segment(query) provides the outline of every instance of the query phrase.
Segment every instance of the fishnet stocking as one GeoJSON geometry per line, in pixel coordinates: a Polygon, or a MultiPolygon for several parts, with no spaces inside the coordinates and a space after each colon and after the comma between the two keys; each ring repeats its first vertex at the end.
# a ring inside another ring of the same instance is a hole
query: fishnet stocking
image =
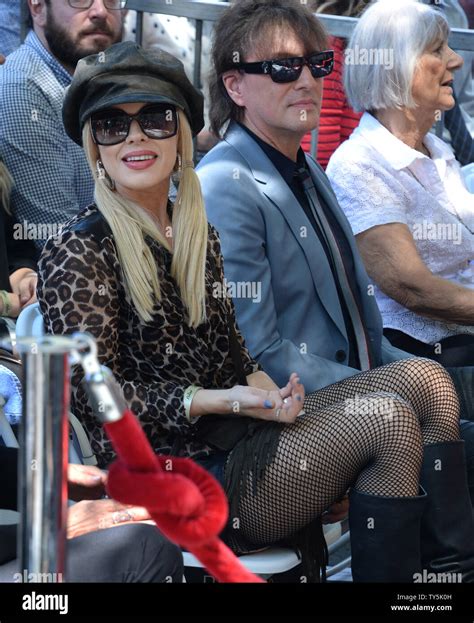
{"type": "Polygon", "coordinates": [[[239,511],[240,528],[247,539],[256,545],[267,545],[292,535],[318,516],[352,486],[374,495],[395,496],[410,496],[418,494],[418,480],[424,444],[457,439],[459,435],[458,401],[452,381],[442,366],[430,360],[412,359],[393,363],[349,378],[306,396],[304,406],[306,415],[300,416],[294,424],[283,426],[274,462],[268,465],[254,492],[250,477],[240,494],[239,511]]]}

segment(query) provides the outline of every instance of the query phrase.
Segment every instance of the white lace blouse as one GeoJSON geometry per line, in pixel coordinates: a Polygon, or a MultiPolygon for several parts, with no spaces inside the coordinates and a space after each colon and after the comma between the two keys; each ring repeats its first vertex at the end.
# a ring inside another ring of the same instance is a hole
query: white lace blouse
{"type": "MultiPolygon", "coordinates": [[[[474,195],[468,192],[463,180],[459,164],[449,146],[431,133],[423,140],[430,153],[430,158],[411,148],[393,135],[369,113],[364,113],[359,126],[332,156],[326,171],[341,206],[351,224],[355,235],[378,225],[392,223],[405,223],[412,233],[419,255],[433,274],[469,288],[474,288],[474,195]]],[[[425,343],[434,344],[446,337],[463,333],[474,334],[474,327],[447,323],[427,318],[410,311],[375,287],[375,294],[383,317],[384,327],[397,329],[425,343]]]]}

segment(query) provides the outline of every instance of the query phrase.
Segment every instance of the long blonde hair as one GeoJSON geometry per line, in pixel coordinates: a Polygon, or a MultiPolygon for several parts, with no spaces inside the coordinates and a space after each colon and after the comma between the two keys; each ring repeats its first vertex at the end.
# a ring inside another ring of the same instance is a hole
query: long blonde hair
{"type": "MultiPolygon", "coordinates": [[[[146,322],[151,320],[155,300],[162,300],[156,265],[152,252],[144,239],[148,235],[169,249],[169,243],[159,230],[150,214],[140,206],[111,189],[106,179],[97,175],[96,163],[99,157],[99,150],[92,137],[89,120],[84,127],[82,136],[84,148],[91,170],[96,178],[95,191],[95,203],[112,230],[127,289],[140,317],[146,322]]],[[[176,200],[172,215],[173,251],[171,274],[177,283],[188,314],[187,322],[189,326],[196,327],[206,319],[205,267],[208,235],[208,225],[199,180],[192,166],[183,166],[176,200]]],[[[182,163],[192,163],[193,155],[192,133],[186,115],[178,109],[179,125],[177,151],[182,163]]]]}
{"type": "Polygon", "coordinates": [[[8,214],[11,214],[9,207],[10,199],[10,195],[13,184],[13,182],[9,172],[2,160],[0,158],[0,204],[8,214]]]}

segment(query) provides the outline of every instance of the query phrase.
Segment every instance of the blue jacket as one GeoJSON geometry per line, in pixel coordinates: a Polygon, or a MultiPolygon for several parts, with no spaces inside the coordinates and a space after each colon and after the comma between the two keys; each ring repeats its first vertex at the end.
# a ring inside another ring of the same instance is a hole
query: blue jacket
{"type": "MultiPolygon", "coordinates": [[[[224,139],[203,158],[197,170],[201,182],[208,218],[220,234],[227,283],[234,300],[238,324],[251,353],[278,385],[285,385],[292,371],[298,373],[308,393],[355,374],[358,370],[348,367],[348,340],[338,294],[327,258],[315,232],[292,192],[263,150],[238,124],[231,123],[224,139]]],[[[349,241],[354,256],[355,272],[362,305],[362,315],[374,356],[373,367],[410,356],[388,344],[382,333],[382,320],[349,224],[338,204],[329,182],[321,167],[310,157],[305,156],[319,195],[332,209],[349,241]]]]}

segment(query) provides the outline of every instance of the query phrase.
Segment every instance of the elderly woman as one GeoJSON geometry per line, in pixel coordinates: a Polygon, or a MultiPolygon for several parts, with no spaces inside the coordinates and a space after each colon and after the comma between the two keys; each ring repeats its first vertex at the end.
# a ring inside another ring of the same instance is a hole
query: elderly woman
{"type": "MultiPolygon", "coordinates": [[[[199,183],[192,164],[192,138],[202,127],[202,97],[187,80],[181,63],[161,50],[145,51],[131,42],[113,45],[104,56],[96,55],[80,61],[64,105],[64,123],[69,136],[84,146],[91,167],[96,173],[96,202],[67,224],[59,236],[48,240],[41,258],[38,296],[48,332],[63,334],[78,330],[90,331],[97,340],[101,361],[112,369],[156,452],[193,457],[218,477],[230,498],[231,516],[225,538],[239,552],[287,539],[300,545],[313,578],[317,578],[316,564],[322,564],[314,525],[318,517],[351,486],[351,511],[354,546],[353,575],[359,581],[411,581],[421,566],[461,574],[465,581],[474,580],[473,524],[458,433],[458,404],[449,378],[437,364],[428,361],[402,362],[392,367],[389,376],[399,380],[412,404],[396,395],[373,393],[378,378],[365,373],[358,383],[340,383],[321,394],[318,409],[303,413],[304,388],[294,372],[281,389],[251,359],[237,328],[231,299],[214,296],[216,283],[223,289],[223,264],[216,230],[207,225],[199,183]],[[428,497],[433,505],[457,516],[449,552],[445,545],[444,520],[439,511],[423,514],[428,497]],[[435,478],[431,461],[447,452],[458,459],[446,461],[442,479],[435,478]],[[175,204],[167,198],[173,171],[181,177],[175,204]],[[414,370],[427,381],[423,393],[409,379],[414,370]],[[456,483],[456,505],[446,504],[446,491],[452,490],[452,478],[456,483]],[[376,530],[367,530],[367,517],[375,519],[376,530]],[[420,553],[420,526],[426,536],[420,553]],[[420,488],[420,468],[427,495],[420,488]]],[[[91,411],[77,373],[73,376],[73,408],[86,427],[101,466],[107,465],[115,455],[100,423],[91,411]]]]}
{"type": "Polygon", "coordinates": [[[349,46],[351,50],[368,53],[392,52],[390,63],[386,64],[382,55],[377,56],[379,62],[346,64],[345,85],[350,102],[356,110],[365,111],[358,128],[331,158],[327,172],[341,206],[350,221],[369,274],[374,281],[375,293],[383,317],[385,332],[394,345],[415,354],[432,358],[448,366],[474,366],[474,267],[471,263],[474,257],[474,196],[468,192],[462,178],[459,165],[448,145],[428,131],[440,114],[454,106],[452,83],[454,72],[462,66],[462,59],[448,45],[449,27],[443,15],[430,7],[411,0],[400,0],[396,3],[383,1],[376,3],[365,12],[356,27],[349,46]]]}

